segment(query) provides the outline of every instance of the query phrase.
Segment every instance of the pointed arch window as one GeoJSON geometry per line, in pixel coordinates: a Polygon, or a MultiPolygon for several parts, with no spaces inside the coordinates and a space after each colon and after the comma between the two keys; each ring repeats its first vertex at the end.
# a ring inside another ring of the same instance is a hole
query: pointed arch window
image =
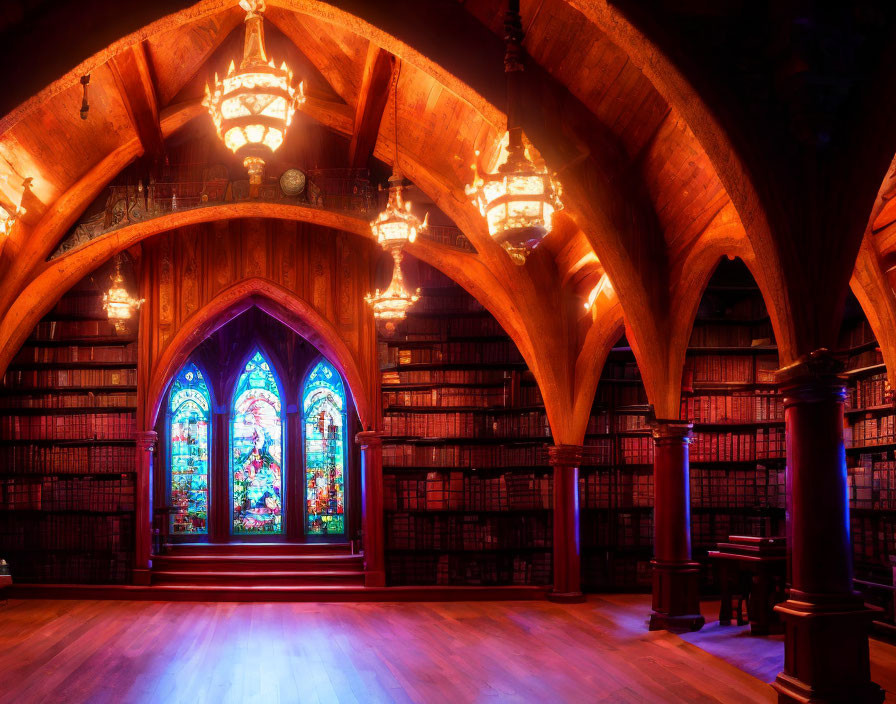
{"type": "Polygon", "coordinates": [[[232,534],[279,534],[283,532],[282,516],[283,476],[283,451],[281,393],[273,369],[261,352],[256,351],[247,363],[239,378],[234,392],[231,421],[231,470],[232,534]]]}
{"type": "Polygon", "coordinates": [[[208,492],[210,396],[209,391],[201,372],[192,362],[188,362],[175,377],[169,397],[169,424],[171,533],[175,535],[199,535],[208,533],[208,516],[209,496],[208,492]]]}
{"type": "Polygon", "coordinates": [[[324,359],[315,365],[305,381],[303,392],[303,409],[306,503],[306,535],[345,535],[345,499],[344,482],[346,462],[345,446],[346,400],[343,383],[336,369],[324,359]]]}

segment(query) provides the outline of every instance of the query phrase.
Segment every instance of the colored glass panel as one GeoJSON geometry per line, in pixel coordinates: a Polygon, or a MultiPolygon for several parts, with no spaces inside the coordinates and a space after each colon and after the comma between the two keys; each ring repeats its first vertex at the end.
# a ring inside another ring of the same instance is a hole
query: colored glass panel
{"type": "Polygon", "coordinates": [[[187,363],[174,380],[169,398],[170,424],[170,518],[172,535],[206,534],[208,530],[208,489],[210,394],[201,373],[193,363],[187,363]]]}
{"type": "Polygon", "coordinates": [[[235,389],[231,423],[232,533],[237,534],[278,534],[282,532],[282,488],[283,484],[281,399],[276,379],[271,367],[259,351],[247,363],[235,389]]]}
{"type": "Polygon", "coordinates": [[[345,535],[344,509],[345,443],[345,392],[340,376],[328,362],[320,360],[306,380],[303,397],[304,436],[305,440],[306,535],[345,535]]]}

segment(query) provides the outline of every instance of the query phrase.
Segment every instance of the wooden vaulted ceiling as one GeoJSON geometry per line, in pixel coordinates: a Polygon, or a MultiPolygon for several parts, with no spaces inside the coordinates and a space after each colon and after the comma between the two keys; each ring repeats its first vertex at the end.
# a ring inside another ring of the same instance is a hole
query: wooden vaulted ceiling
{"type": "MultiPolygon", "coordinates": [[[[489,160],[504,129],[501,51],[503,0],[468,0],[463,4],[394,2],[389,9],[356,3],[269,0],[265,16],[270,55],[288,59],[298,76],[305,77],[309,98],[303,111],[352,142],[352,160],[372,149],[372,156],[391,165],[395,146],[392,110],[384,108],[392,53],[402,58],[398,92],[399,161],[402,171],[467,234],[479,252],[472,256],[420,241],[411,252],[442,269],[483,300],[514,338],[544,388],[553,427],[571,427],[568,442],[574,442],[591,402],[606,351],[624,323],[659,415],[677,415],[679,381],[687,340],[700,295],[720,255],[738,255],[748,263],[765,293],[785,362],[796,353],[785,312],[787,303],[776,252],[746,229],[719,172],[718,146],[707,151],[692,129],[693,106],[670,104],[671,89],[657,84],[613,37],[601,30],[588,3],[559,0],[522,1],[527,67],[526,134],[564,184],[566,211],[556,218],[556,228],[524,267],[516,267],[488,237],[482,219],[462,192],[478,150],[489,160]],[[606,272],[613,288],[588,311],[581,305],[606,272]],[[410,15],[406,31],[396,24],[401,14],[410,15]]],[[[0,120],[0,204],[15,204],[22,193],[27,214],[0,251],[0,344],[22,340],[34,318],[33,300],[68,267],[87,267],[136,240],[96,243],[93,253],[49,266],[45,258],[100,189],[135,157],[159,155],[163,140],[192,120],[208,120],[198,103],[205,81],[241,51],[243,13],[234,2],[204,0],[128,36],[89,59],[0,120]],[[91,73],[89,120],[80,120],[80,74],[91,73]]],[[[896,250],[896,235],[892,242],[877,253],[896,250]]],[[[749,224],[761,218],[751,210],[749,224]]]]}

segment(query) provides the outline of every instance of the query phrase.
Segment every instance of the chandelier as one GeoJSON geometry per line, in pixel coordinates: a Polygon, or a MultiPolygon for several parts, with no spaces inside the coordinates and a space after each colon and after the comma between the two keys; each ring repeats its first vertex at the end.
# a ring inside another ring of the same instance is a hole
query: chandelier
{"type": "Polygon", "coordinates": [[[389,180],[389,198],[386,207],[371,223],[371,230],[377,241],[384,249],[390,252],[393,258],[393,270],[392,279],[386,291],[377,290],[373,295],[369,294],[364,298],[372,307],[375,320],[385,322],[385,328],[388,333],[394,332],[396,323],[404,319],[407,311],[420,297],[420,288],[413,294],[405,287],[401,265],[404,244],[415,242],[417,234],[427,229],[428,213],[422,222],[411,211],[411,203],[403,200],[403,181],[398,164],[397,88],[400,65],[395,70],[393,80],[394,133],[394,146],[395,150],[392,175],[389,180]]]}
{"type": "Polygon", "coordinates": [[[108,292],[103,296],[103,308],[106,312],[109,320],[116,322],[116,326],[122,321],[130,319],[143,303],[145,299],[134,299],[124,287],[124,281],[120,267],[120,259],[116,259],[115,273],[112,279],[112,285],[108,292]]]}
{"type": "Polygon", "coordinates": [[[375,320],[384,322],[387,332],[394,332],[396,323],[405,319],[407,311],[420,297],[420,288],[412,293],[405,287],[401,265],[403,254],[400,247],[392,247],[391,252],[394,264],[392,278],[388,287],[384,292],[377,289],[374,294],[368,294],[364,300],[372,307],[375,320]]]}
{"type": "Polygon", "coordinates": [[[241,0],[240,6],[246,13],[245,23],[246,27],[243,59],[238,68],[231,62],[226,76],[220,81],[216,72],[213,87],[207,84],[202,104],[207,108],[214,122],[218,136],[235,155],[243,157],[243,164],[248,170],[250,182],[254,187],[261,183],[266,158],[273,154],[283,142],[297,105],[303,104],[305,99],[302,82],[295,88],[292,84],[293,74],[284,61],[278,69],[273,60],[266,57],[262,14],[265,9],[265,0],[241,0]]]}
{"type": "Polygon", "coordinates": [[[519,84],[523,70],[521,45],[523,34],[518,0],[509,0],[508,11],[505,17],[505,72],[507,77],[508,101],[507,159],[492,173],[480,174],[475,163],[473,167],[473,180],[465,190],[486,220],[491,237],[503,247],[517,264],[524,264],[528,254],[551,229],[553,213],[562,207],[559,199],[560,187],[545,166],[533,163],[524,146],[522,128],[519,123],[519,84]]]}
{"type": "Polygon", "coordinates": [[[7,209],[0,205],[0,236],[8,236],[16,222],[19,215],[24,214],[25,210],[23,208],[19,207],[10,213],[7,209]]]}

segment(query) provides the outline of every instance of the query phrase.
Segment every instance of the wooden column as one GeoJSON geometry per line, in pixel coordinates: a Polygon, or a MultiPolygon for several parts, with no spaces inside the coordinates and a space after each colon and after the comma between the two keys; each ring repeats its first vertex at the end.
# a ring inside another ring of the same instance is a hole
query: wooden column
{"type": "Polygon", "coordinates": [[[364,552],[365,587],[385,587],[384,534],[382,461],[382,437],[377,431],[362,431],[356,435],[356,442],[360,444],[362,473],[361,478],[362,508],[362,540],[364,552]]]}
{"type": "Polygon", "coordinates": [[[158,434],[154,431],[137,432],[136,441],[136,477],[135,536],[136,540],[135,551],[135,562],[133,572],[133,584],[147,586],[150,582],[150,559],[152,539],[152,500],[150,488],[152,479],[153,454],[158,434]]]}
{"type": "Polygon", "coordinates": [[[567,603],[585,601],[581,588],[580,522],[578,487],[579,467],[581,463],[583,448],[577,445],[556,445],[548,448],[550,463],[553,469],[553,560],[554,582],[552,591],[548,595],[548,600],[567,603]]]}
{"type": "Polygon", "coordinates": [[[844,379],[840,374],[843,365],[826,350],[819,350],[778,371],[778,380],[785,400],[788,507],[788,551],[791,579],[790,599],[775,607],[785,624],[786,644],[784,669],[773,684],[781,702],[883,702],[884,692],[870,680],[868,630],[873,612],[852,589],[853,572],[843,428],[844,379]]]}
{"type": "Polygon", "coordinates": [[[652,428],[655,453],[654,462],[655,500],[654,517],[655,553],[653,561],[652,602],[653,611],[649,624],[649,630],[696,631],[703,627],[705,620],[700,614],[698,589],[700,566],[691,556],[689,473],[689,449],[692,427],[690,423],[671,420],[656,420],[652,428]]]}

